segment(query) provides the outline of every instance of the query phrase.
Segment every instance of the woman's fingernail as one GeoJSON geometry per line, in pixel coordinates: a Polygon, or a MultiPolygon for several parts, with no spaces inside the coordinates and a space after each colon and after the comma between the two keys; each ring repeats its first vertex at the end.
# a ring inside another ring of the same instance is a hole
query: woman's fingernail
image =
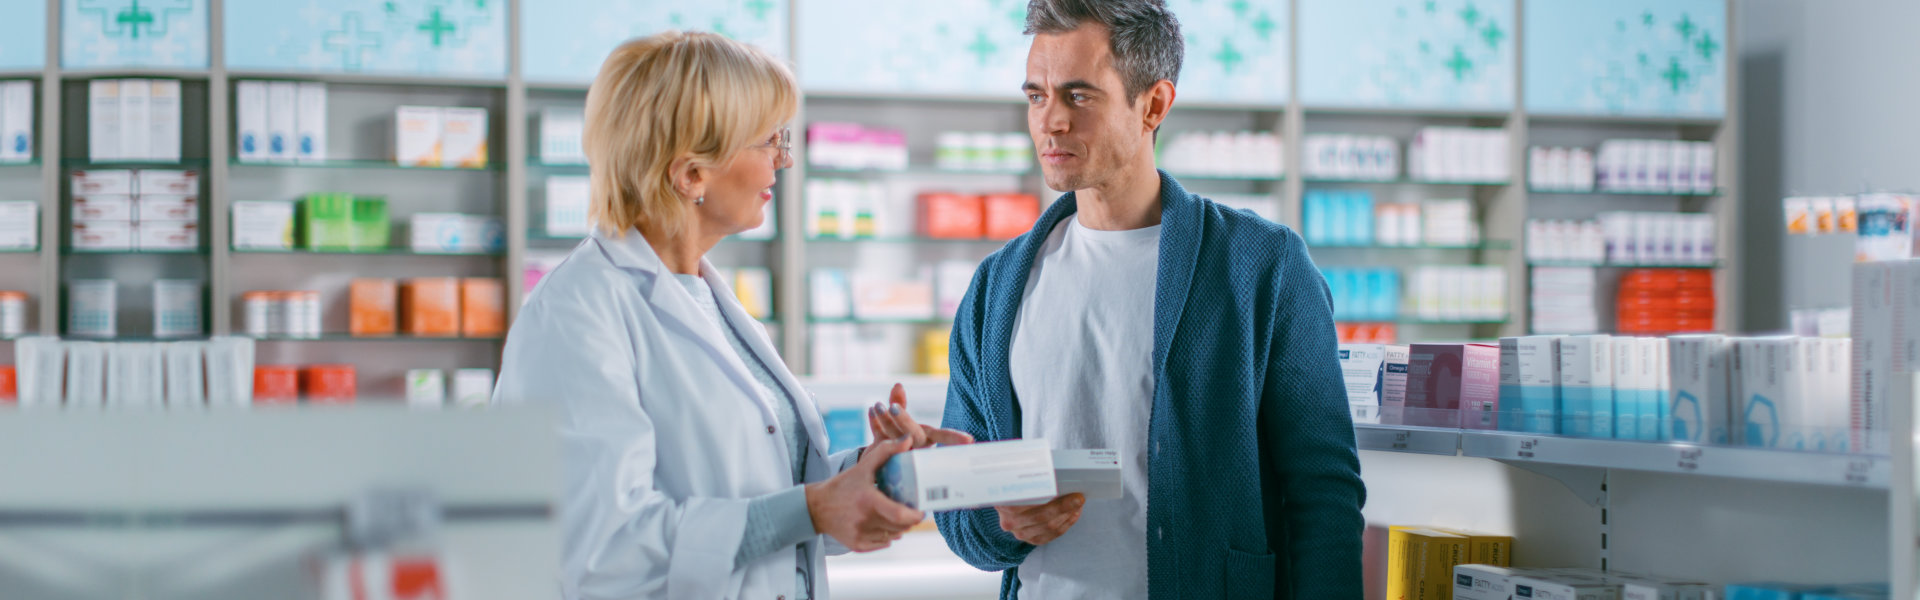
{"type": "Polygon", "coordinates": [[[888,410],[889,414],[895,416],[899,416],[901,413],[899,405],[891,405],[888,410]]]}

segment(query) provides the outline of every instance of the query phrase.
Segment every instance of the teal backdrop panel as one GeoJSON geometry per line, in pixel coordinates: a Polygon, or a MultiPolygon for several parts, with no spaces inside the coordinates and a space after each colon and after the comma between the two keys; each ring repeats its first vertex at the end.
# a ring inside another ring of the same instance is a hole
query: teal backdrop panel
{"type": "MultiPolygon", "coordinates": [[[[1019,97],[1030,40],[1025,34],[1026,0],[954,0],[926,3],[891,0],[810,0],[799,5],[797,60],[803,85],[808,91],[1019,97]],[[886,26],[854,26],[848,15],[860,15],[860,22],[886,26]]],[[[1168,0],[1181,24],[1187,47],[1177,98],[1188,101],[1285,105],[1288,92],[1288,0],[1168,0]]]]}
{"type": "Polygon", "coordinates": [[[496,0],[227,0],[225,7],[225,57],[228,69],[256,71],[377,74],[505,80],[506,72],[506,1],[496,0]]]}
{"type": "Polygon", "coordinates": [[[0,0],[0,15],[7,15],[0,19],[0,70],[41,70],[45,69],[46,43],[46,2],[42,0],[0,0]]]}
{"type": "Polygon", "coordinates": [[[789,0],[780,0],[580,0],[524,0],[520,6],[523,41],[521,49],[523,77],[531,83],[585,84],[591,82],[609,52],[625,40],[673,29],[711,31],[758,46],[777,56],[788,57],[789,0]]]}
{"type": "MultiPolygon", "coordinates": [[[[206,69],[209,65],[209,0],[64,0],[61,4],[61,65],[67,69],[124,68],[128,67],[206,69]]],[[[44,20],[34,26],[44,29],[44,20]]]]}
{"type": "Polygon", "coordinates": [[[1464,0],[1300,0],[1300,97],[1308,107],[1358,107],[1481,110],[1512,110],[1515,93],[1515,21],[1512,1],[1464,0]]]}
{"type": "Polygon", "coordinates": [[[1726,102],[1727,40],[1726,4],[1724,0],[1648,0],[1593,2],[1566,0],[1526,0],[1526,105],[1531,113],[1709,117],[1723,117],[1726,102]]]}

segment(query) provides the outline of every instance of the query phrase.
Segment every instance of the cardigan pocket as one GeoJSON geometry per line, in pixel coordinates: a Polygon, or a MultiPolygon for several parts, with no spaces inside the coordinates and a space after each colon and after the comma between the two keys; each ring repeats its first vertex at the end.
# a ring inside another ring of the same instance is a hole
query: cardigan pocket
{"type": "Polygon", "coordinates": [[[1224,559],[1225,577],[1223,589],[1233,591],[1230,596],[1236,598],[1266,598],[1273,597],[1275,586],[1276,556],[1271,553],[1251,553],[1228,547],[1224,559]]]}

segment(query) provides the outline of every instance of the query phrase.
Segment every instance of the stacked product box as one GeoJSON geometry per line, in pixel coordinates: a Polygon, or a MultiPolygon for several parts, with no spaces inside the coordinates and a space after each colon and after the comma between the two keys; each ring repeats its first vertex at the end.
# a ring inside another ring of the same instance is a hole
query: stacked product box
{"type": "Polygon", "coordinates": [[[199,248],[199,172],[188,170],[85,170],[72,172],[71,183],[73,193],[71,242],[74,249],[94,251],[185,251],[199,248]]]}

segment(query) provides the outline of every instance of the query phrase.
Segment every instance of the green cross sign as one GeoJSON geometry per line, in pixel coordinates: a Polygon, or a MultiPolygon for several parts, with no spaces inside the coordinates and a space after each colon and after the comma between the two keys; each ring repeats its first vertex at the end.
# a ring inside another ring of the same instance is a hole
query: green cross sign
{"type": "Polygon", "coordinates": [[[1472,61],[1466,56],[1461,48],[1456,45],[1451,59],[1444,63],[1447,68],[1452,71],[1457,81],[1464,80],[1466,73],[1470,71],[1474,66],[1472,61]]]}
{"type": "Polygon", "coordinates": [[[1233,47],[1231,39],[1225,39],[1220,50],[1212,57],[1221,64],[1224,72],[1232,73],[1240,62],[1244,61],[1244,56],[1233,47]]]}
{"type": "Polygon", "coordinates": [[[1700,40],[1696,43],[1696,48],[1705,60],[1713,60],[1715,53],[1721,48],[1712,38],[1710,32],[1703,31],[1700,40]]]}
{"type": "Polygon", "coordinates": [[[1434,0],[1427,0],[1424,6],[1426,13],[1433,14],[1437,12],[1437,2],[1434,0]]]}
{"type": "Polygon", "coordinates": [[[1643,13],[1642,17],[1644,25],[1649,28],[1653,27],[1655,23],[1655,16],[1650,11],[1643,13]]]}
{"type": "Polygon", "coordinates": [[[1697,29],[1694,23],[1691,22],[1689,15],[1683,14],[1682,19],[1675,25],[1676,31],[1682,35],[1683,40],[1690,40],[1692,35],[1697,29]]]}
{"type": "Polygon", "coordinates": [[[453,33],[458,28],[450,21],[444,20],[440,9],[436,7],[431,10],[429,20],[419,22],[417,29],[432,36],[433,46],[437,48],[441,46],[443,41],[443,36],[453,33]]]}
{"type": "Polygon", "coordinates": [[[756,20],[764,21],[774,4],[768,0],[747,0],[745,6],[753,13],[756,20]]]}
{"type": "Polygon", "coordinates": [[[1263,40],[1270,40],[1271,36],[1277,25],[1266,11],[1262,11],[1255,19],[1252,23],[1252,26],[1258,36],[1263,40]]]}
{"type": "Polygon", "coordinates": [[[976,55],[979,63],[983,66],[987,64],[990,57],[997,51],[997,47],[991,41],[983,29],[977,31],[976,39],[966,49],[976,55]]]}
{"type": "Polygon", "coordinates": [[[1486,28],[1482,30],[1481,35],[1490,48],[1498,49],[1500,43],[1505,37],[1505,32],[1499,28],[1496,21],[1489,20],[1486,28]]]}
{"type": "Polygon", "coordinates": [[[129,29],[132,39],[138,40],[142,29],[151,27],[154,22],[153,12],[142,9],[139,5],[138,0],[133,0],[129,5],[115,16],[115,22],[129,29]]]}
{"type": "Polygon", "coordinates": [[[1668,81],[1672,89],[1673,93],[1679,93],[1681,88],[1689,79],[1689,75],[1686,71],[1682,69],[1677,58],[1673,58],[1670,62],[1670,67],[1660,75],[1662,78],[1668,81]]]}
{"type": "Polygon", "coordinates": [[[1459,14],[1469,27],[1475,26],[1480,18],[1481,14],[1473,4],[1468,3],[1459,14]]]}
{"type": "Polygon", "coordinates": [[[342,15],[340,29],[323,34],[322,43],[325,50],[341,52],[341,61],[344,69],[357,72],[361,67],[361,60],[364,50],[377,49],[382,45],[379,33],[365,31],[362,27],[359,12],[349,12],[342,15]]]}
{"type": "Polygon", "coordinates": [[[1244,18],[1246,13],[1250,7],[1248,0],[1232,0],[1229,4],[1229,6],[1239,18],[1244,18]]]}

